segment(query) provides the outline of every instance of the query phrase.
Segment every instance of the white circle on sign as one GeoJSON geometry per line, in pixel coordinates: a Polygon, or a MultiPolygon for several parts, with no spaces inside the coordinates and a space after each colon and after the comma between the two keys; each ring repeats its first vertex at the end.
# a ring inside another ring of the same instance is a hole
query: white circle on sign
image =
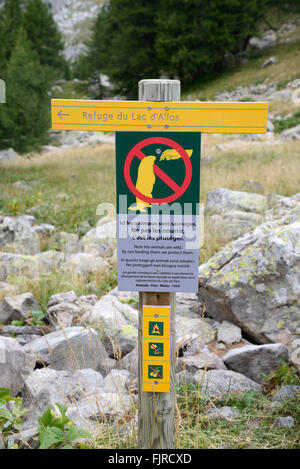
{"type": "Polygon", "coordinates": [[[157,155],[161,154],[161,149],[156,149],[156,154],[159,154],[157,155]]]}

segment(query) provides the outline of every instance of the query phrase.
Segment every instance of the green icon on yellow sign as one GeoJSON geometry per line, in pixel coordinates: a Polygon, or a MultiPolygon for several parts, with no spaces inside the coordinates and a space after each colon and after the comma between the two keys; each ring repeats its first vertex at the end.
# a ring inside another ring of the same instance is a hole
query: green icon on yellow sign
{"type": "Polygon", "coordinates": [[[156,343],[150,342],[149,345],[149,356],[159,357],[163,357],[164,353],[164,344],[162,343],[156,343]]]}
{"type": "Polygon", "coordinates": [[[159,365],[154,365],[148,365],[148,378],[151,379],[163,379],[163,366],[159,365]]]}
{"type": "Polygon", "coordinates": [[[152,336],[163,336],[164,332],[164,323],[162,322],[150,321],[149,324],[149,335],[152,336]]]}

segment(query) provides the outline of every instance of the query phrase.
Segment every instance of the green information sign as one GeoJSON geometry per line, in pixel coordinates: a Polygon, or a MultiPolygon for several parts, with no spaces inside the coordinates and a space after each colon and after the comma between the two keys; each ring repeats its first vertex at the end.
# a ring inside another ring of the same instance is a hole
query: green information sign
{"type": "Polygon", "coordinates": [[[118,242],[118,282],[120,290],[141,291],[181,291],[192,292],[198,290],[199,211],[201,134],[196,132],[156,132],[116,132],[117,220],[118,242]]]}

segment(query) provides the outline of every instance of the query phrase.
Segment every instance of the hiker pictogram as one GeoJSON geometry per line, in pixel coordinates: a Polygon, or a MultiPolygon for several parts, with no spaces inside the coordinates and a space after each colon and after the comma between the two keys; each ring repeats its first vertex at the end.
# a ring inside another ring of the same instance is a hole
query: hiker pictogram
{"type": "Polygon", "coordinates": [[[148,378],[157,379],[163,379],[163,367],[160,365],[149,365],[148,368],[148,378]]]}
{"type": "Polygon", "coordinates": [[[190,159],[194,150],[186,150],[178,143],[171,139],[163,137],[152,137],[143,140],[134,146],[128,154],[124,166],[124,175],[126,183],[131,192],[136,196],[136,205],[129,208],[132,210],[139,210],[146,213],[147,207],[151,207],[154,204],[160,204],[173,202],[183,195],[189,186],[192,178],[192,165],[190,159]],[[170,148],[162,152],[158,149],[159,154],[161,153],[159,161],[170,161],[182,158],[185,168],[185,177],[181,186],[155,163],[159,156],[150,155],[146,156],[142,149],[153,144],[170,146],[170,148]],[[167,197],[157,198],[153,198],[153,190],[158,177],[174,192],[167,197]],[[134,186],[130,173],[132,162],[135,156],[141,161],[138,168],[136,183],[134,186]]]}
{"type": "Polygon", "coordinates": [[[164,332],[164,323],[162,322],[149,322],[149,335],[158,335],[162,336],[164,332]]]}

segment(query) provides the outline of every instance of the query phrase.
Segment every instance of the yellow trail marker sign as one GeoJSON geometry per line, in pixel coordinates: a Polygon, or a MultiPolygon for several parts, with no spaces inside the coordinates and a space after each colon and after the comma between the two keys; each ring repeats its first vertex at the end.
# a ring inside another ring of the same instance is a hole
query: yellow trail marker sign
{"type": "Polygon", "coordinates": [[[115,101],[75,100],[52,99],[52,129],[57,130],[120,131],[148,130],[161,131],[198,131],[206,133],[266,133],[268,107],[267,103],[236,102],[232,103],[200,102],[171,102],[115,101]]]}

